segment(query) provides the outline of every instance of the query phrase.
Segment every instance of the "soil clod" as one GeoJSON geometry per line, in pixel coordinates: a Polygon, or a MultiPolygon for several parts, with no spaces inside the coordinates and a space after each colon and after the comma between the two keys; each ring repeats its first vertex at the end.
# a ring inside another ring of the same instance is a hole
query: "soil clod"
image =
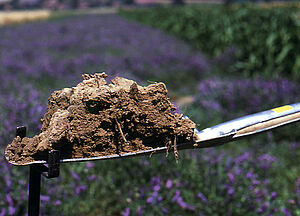
{"type": "Polygon", "coordinates": [[[174,145],[174,153],[176,158],[178,158],[178,152],[176,147],[176,143],[190,142],[195,140],[195,136],[194,132],[195,124],[190,120],[175,112],[176,109],[167,97],[167,90],[165,84],[161,83],[151,84],[145,87],[140,86],[134,81],[119,77],[112,80],[108,84],[105,79],[107,76],[104,72],[92,75],[88,74],[83,74],[83,81],[73,88],[66,88],[52,93],[48,100],[48,109],[42,120],[42,126],[41,133],[32,138],[24,137],[25,138],[16,137],[8,146],[5,153],[7,159],[11,162],[22,164],[38,160],[46,160],[48,152],[53,149],[61,151],[61,158],[85,158],[145,150],[168,145],[174,145]]]}

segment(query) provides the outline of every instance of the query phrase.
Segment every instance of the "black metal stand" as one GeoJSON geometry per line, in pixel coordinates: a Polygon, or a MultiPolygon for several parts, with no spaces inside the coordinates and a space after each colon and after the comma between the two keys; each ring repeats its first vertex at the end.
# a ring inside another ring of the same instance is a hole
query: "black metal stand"
{"type": "MultiPolygon", "coordinates": [[[[60,152],[57,150],[53,150],[48,153],[48,158],[47,163],[46,165],[42,164],[34,164],[30,165],[29,184],[28,208],[28,216],[39,216],[40,202],[40,195],[41,179],[41,175],[45,176],[47,178],[55,178],[59,176],[60,170],[60,152]]],[[[20,126],[22,127],[17,127],[16,132],[16,136],[21,136],[19,137],[24,138],[26,135],[26,127],[24,126],[20,126]]]]}
{"type": "Polygon", "coordinates": [[[30,165],[29,185],[29,189],[28,206],[28,215],[31,216],[37,216],[39,215],[40,199],[40,194],[41,178],[41,174],[39,170],[39,165],[30,165]]]}

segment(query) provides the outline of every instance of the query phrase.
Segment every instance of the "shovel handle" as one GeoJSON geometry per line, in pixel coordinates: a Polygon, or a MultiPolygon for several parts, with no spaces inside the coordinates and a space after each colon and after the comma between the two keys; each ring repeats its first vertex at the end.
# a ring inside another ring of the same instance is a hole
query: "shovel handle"
{"type": "MultiPolygon", "coordinates": [[[[300,119],[300,103],[291,104],[283,106],[269,110],[249,115],[226,122],[203,130],[197,133],[199,138],[197,141],[198,147],[202,147],[201,143],[209,141],[210,145],[214,146],[218,143],[219,146],[219,139],[224,140],[222,144],[233,140],[242,137],[251,135],[273,129],[280,126],[299,121],[300,119]],[[216,143],[213,143],[215,139],[216,143]]],[[[208,147],[210,146],[203,145],[203,147],[208,147]]]]}

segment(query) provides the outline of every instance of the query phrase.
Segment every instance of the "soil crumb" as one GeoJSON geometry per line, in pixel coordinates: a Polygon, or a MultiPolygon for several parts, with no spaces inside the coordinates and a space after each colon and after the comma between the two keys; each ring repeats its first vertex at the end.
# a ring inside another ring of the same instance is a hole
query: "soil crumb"
{"type": "Polygon", "coordinates": [[[190,142],[195,140],[195,135],[194,133],[195,125],[191,120],[184,118],[182,114],[175,112],[176,108],[168,99],[166,86],[162,83],[151,84],[145,87],[140,86],[136,82],[120,77],[115,78],[108,84],[105,79],[108,76],[104,73],[97,73],[93,75],[87,74],[83,74],[83,81],[73,88],[66,88],[52,93],[48,100],[48,109],[42,120],[42,126],[41,133],[31,138],[25,137],[21,139],[18,135],[7,148],[5,154],[8,161],[20,164],[31,162],[37,160],[47,160],[48,152],[53,149],[61,151],[61,158],[85,158],[124,153],[171,145],[175,139],[177,143],[190,142]]]}

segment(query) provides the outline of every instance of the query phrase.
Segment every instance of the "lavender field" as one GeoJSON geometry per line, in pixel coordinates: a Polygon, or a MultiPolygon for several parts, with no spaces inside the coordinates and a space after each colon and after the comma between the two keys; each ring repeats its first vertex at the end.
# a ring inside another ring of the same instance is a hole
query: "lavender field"
{"type": "MultiPolygon", "coordinates": [[[[181,105],[180,109],[199,125],[199,129],[233,118],[281,105],[300,101],[300,85],[287,77],[277,77],[276,79],[235,77],[227,76],[226,69],[234,60],[227,53],[215,59],[206,57],[187,44],[158,30],[124,19],[116,15],[88,15],[63,18],[0,28],[0,170],[0,216],[9,215],[27,215],[27,201],[28,167],[13,167],[4,160],[4,149],[14,136],[16,126],[25,125],[29,128],[29,136],[38,133],[41,125],[40,120],[45,112],[48,97],[53,90],[73,86],[81,80],[81,74],[105,71],[110,78],[118,75],[133,79],[142,84],[147,84],[157,81],[165,82],[169,90],[169,94],[176,104],[183,97],[191,98],[190,103],[181,105]],[[222,62],[222,68],[215,66],[218,62],[222,62]]],[[[145,157],[75,164],[63,164],[60,178],[42,181],[41,215],[280,215],[300,215],[300,149],[299,124],[280,129],[245,140],[232,143],[213,149],[182,151],[177,165],[173,155],[166,156],[154,154],[151,158],[145,157]]]]}

